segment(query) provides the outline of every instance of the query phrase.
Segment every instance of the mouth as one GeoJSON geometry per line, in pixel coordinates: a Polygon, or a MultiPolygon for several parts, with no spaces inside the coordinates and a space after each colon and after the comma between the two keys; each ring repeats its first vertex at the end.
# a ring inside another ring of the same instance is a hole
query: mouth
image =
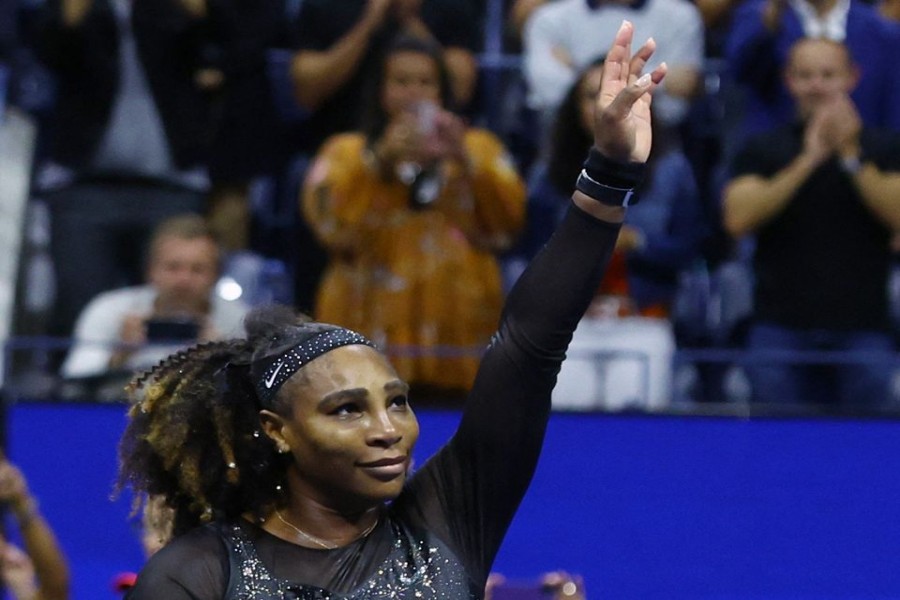
{"type": "Polygon", "coordinates": [[[359,467],[369,474],[377,479],[384,481],[389,481],[405,474],[407,470],[408,462],[408,457],[403,456],[382,459],[375,461],[359,463],[359,467]]]}

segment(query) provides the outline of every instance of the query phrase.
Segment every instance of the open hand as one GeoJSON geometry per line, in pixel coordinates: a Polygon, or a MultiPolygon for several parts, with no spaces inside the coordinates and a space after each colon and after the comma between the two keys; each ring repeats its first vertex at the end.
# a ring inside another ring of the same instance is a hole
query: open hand
{"type": "Polygon", "coordinates": [[[650,114],[651,92],[663,79],[667,70],[666,64],[662,63],[651,73],[641,75],[642,70],[655,49],[655,41],[649,38],[640,49],[632,55],[631,46],[634,30],[630,22],[624,21],[617,34],[605,61],[594,117],[594,143],[597,149],[609,159],[621,162],[646,162],[650,151],[652,138],[650,114]]]}

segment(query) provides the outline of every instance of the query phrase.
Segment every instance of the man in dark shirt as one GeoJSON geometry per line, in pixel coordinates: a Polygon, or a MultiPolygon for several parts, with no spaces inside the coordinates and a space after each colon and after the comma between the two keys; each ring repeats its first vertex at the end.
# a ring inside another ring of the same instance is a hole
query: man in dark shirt
{"type": "Polygon", "coordinates": [[[784,80],[796,104],[799,121],[752,139],[737,156],[733,166],[733,178],[725,190],[723,211],[725,226],[733,236],[755,233],[755,319],[747,340],[750,350],[797,350],[853,351],[872,360],[845,364],[828,372],[836,381],[815,377],[812,369],[778,360],[764,361],[759,353],[747,368],[756,401],[798,403],[821,399],[820,394],[835,393],[840,404],[875,407],[888,401],[889,361],[893,346],[888,323],[887,283],[892,232],[900,230],[900,141],[894,134],[862,128],[860,116],[849,96],[859,78],[858,71],[844,45],[830,40],[805,38],[796,43],[790,53],[784,80]]]}

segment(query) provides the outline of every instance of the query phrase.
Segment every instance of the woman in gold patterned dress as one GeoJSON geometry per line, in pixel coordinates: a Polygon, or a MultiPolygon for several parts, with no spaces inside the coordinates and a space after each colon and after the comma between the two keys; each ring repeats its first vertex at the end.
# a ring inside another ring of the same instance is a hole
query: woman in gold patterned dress
{"type": "Polygon", "coordinates": [[[450,390],[468,389],[473,380],[479,356],[497,325],[502,301],[501,277],[495,255],[509,247],[523,223],[525,189],[500,140],[487,131],[467,127],[450,110],[449,88],[439,49],[432,42],[401,36],[386,53],[369,97],[367,124],[363,131],[334,136],[323,145],[309,172],[301,199],[304,216],[332,257],[318,292],[316,319],[359,330],[385,349],[403,378],[415,384],[450,390]]]}

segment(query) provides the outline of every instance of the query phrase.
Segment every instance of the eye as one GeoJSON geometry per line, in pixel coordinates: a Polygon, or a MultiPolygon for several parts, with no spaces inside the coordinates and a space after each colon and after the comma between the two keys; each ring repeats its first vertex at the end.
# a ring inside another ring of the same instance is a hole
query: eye
{"type": "Polygon", "coordinates": [[[360,412],[360,408],[357,404],[353,403],[346,403],[337,407],[331,411],[330,415],[341,416],[348,416],[356,414],[360,412]]]}
{"type": "Polygon", "coordinates": [[[389,402],[389,408],[399,408],[404,409],[408,407],[408,400],[407,396],[403,395],[399,395],[391,398],[389,402]]]}

